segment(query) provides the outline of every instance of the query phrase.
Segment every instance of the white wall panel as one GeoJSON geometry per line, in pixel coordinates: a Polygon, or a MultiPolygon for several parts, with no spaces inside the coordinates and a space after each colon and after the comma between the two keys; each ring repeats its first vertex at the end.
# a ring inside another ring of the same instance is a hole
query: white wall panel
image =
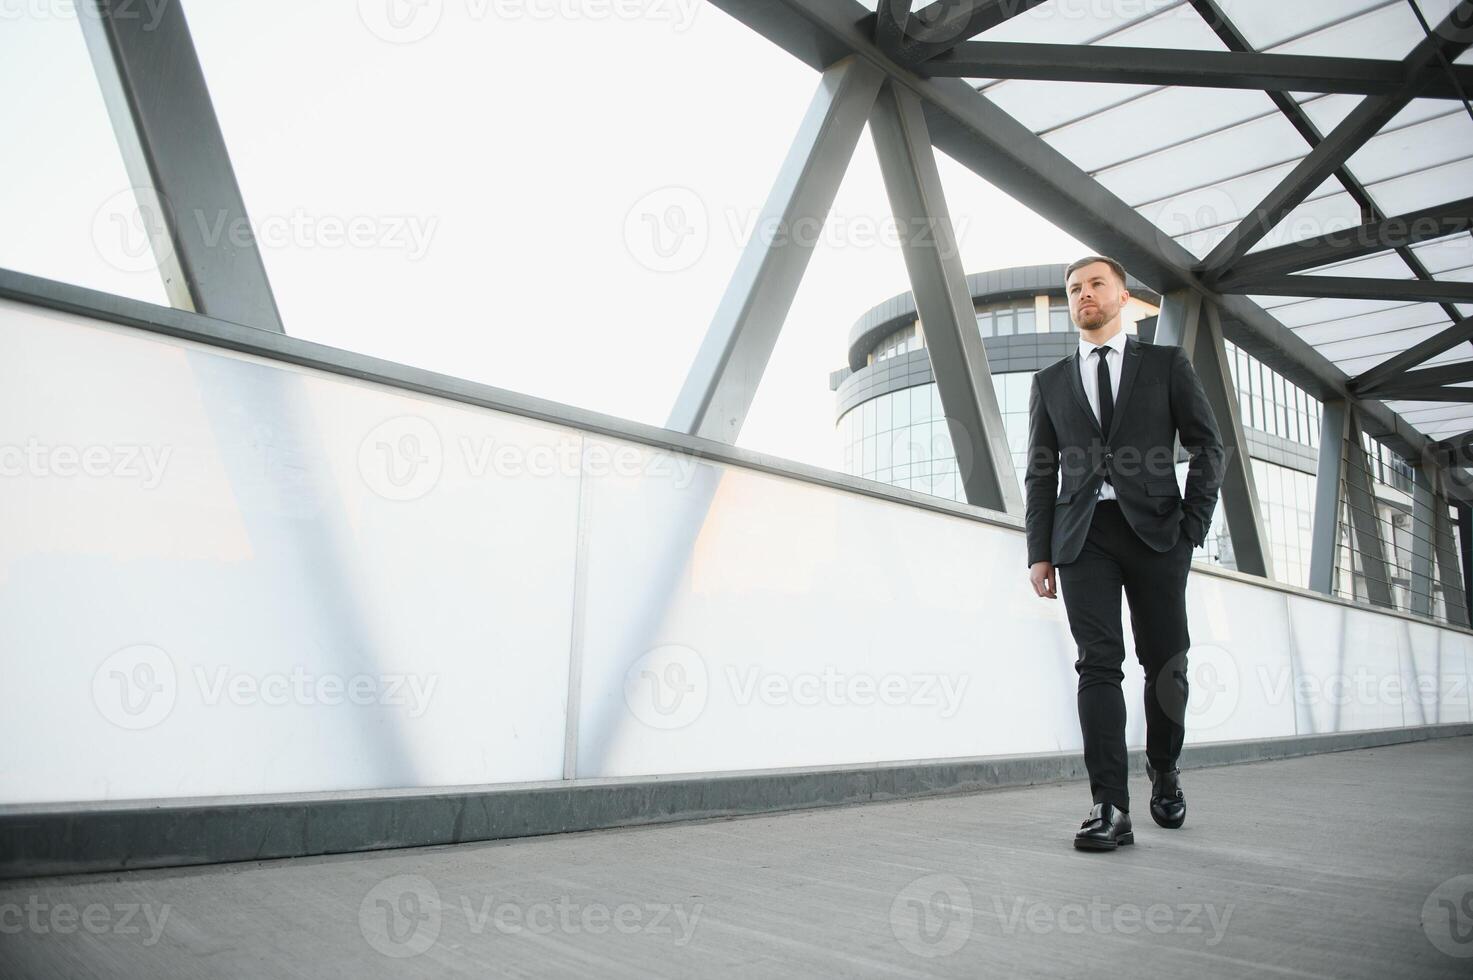
{"type": "Polygon", "coordinates": [[[81,320],[0,302],[0,445],[7,474],[0,483],[0,666],[9,704],[0,717],[0,802],[32,802],[427,786],[561,777],[578,483],[577,432],[81,320]],[[512,475],[479,465],[491,449],[529,460],[571,444],[573,465],[545,476],[512,475]]]}
{"type": "MultiPolygon", "coordinates": [[[[0,719],[0,804],[443,786],[563,779],[568,751],[577,777],[622,777],[1080,751],[1074,648],[1062,602],[1035,598],[1026,580],[1024,541],[1018,529],[692,455],[0,300],[0,673],[9,699],[0,719]]],[[[1190,744],[1467,720],[1471,636],[1197,569],[1190,578],[1190,744]],[[1401,693],[1423,676],[1435,677],[1432,702],[1401,693]]],[[[1143,746],[1142,681],[1123,602],[1129,744],[1143,746]]]]}

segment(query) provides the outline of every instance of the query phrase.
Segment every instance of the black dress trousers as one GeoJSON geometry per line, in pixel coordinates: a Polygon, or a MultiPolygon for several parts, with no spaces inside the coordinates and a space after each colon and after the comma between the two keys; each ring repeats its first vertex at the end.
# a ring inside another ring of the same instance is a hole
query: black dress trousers
{"type": "Polygon", "coordinates": [[[1193,546],[1184,529],[1175,547],[1160,553],[1143,542],[1129,525],[1116,500],[1097,499],[1085,543],[1076,560],[1056,567],[1073,639],[1077,644],[1078,710],[1093,801],[1129,810],[1125,733],[1126,713],[1122,687],[1125,648],[1121,616],[1122,588],[1128,603],[1136,656],[1145,672],[1146,755],[1152,769],[1174,769],[1183,744],[1187,689],[1187,652],[1190,646],[1185,596],[1193,546]]]}

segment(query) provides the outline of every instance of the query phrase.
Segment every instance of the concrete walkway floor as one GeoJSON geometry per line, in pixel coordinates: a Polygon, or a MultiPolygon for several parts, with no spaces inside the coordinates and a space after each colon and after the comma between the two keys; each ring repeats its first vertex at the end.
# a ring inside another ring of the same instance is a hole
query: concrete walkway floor
{"type": "Polygon", "coordinates": [[[833,976],[960,977],[1469,977],[1473,971],[1473,738],[1463,737],[1183,772],[1190,813],[1182,831],[1162,831],[1149,818],[1145,776],[1132,782],[1136,845],[1111,853],[1077,852],[1070,842],[1090,805],[1082,782],[742,818],[378,853],[0,883],[0,977],[346,977],[829,977],[833,976]]]}

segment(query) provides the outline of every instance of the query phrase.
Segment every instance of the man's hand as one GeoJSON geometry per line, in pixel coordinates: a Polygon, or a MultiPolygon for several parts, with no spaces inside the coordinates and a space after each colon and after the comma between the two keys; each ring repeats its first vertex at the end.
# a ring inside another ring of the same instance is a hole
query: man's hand
{"type": "Polygon", "coordinates": [[[1055,569],[1052,563],[1048,561],[1040,561],[1034,563],[1030,568],[1029,578],[1038,597],[1057,598],[1057,585],[1055,569]]]}

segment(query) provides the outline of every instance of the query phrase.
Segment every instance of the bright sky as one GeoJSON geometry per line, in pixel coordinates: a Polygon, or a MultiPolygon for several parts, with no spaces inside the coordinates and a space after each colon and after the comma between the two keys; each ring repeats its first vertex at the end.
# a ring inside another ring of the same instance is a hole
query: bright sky
{"type": "MultiPolygon", "coordinates": [[[[698,0],[187,0],[185,9],[282,316],[291,335],[662,426],[817,84],[818,74],[717,9],[698,0]]],[[[0,0],[0,90],[27,95],[0,104],[0,266],[163,303],[157,272],[138,256],[135,206],[71,5],[60,0],[0,0]]],[[[909,288],[882,182],[868,130],[854,157],[740,439],[744,447],[826,467],[839,467],[828,373],[844,364],[848,328],[868,307],[909,288]]],[[[937,156],[966,271],[1070,260],[1086,249],[948,158],[937,156]]]]}

